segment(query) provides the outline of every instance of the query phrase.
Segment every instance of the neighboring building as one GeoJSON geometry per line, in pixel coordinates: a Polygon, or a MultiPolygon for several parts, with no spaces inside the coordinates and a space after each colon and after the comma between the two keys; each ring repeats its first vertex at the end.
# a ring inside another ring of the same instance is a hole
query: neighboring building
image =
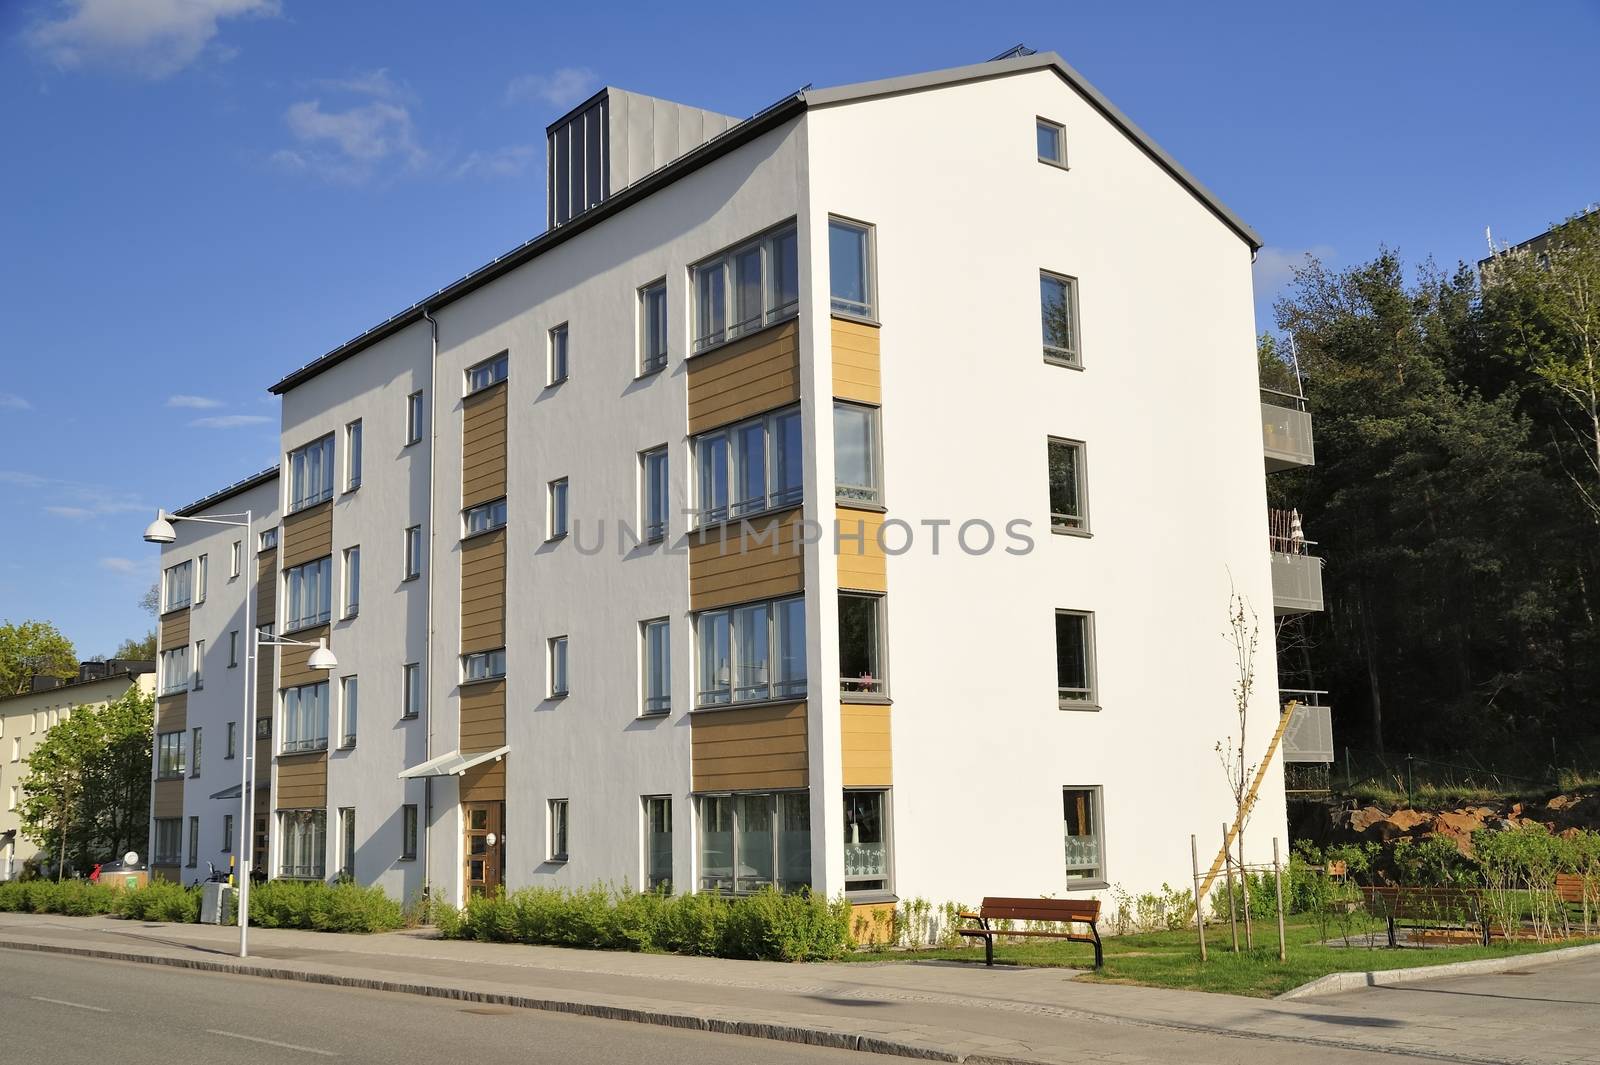
{"type": "Polygon", "coordinates": [[[25,797],[21,784],[27,773],[26,759],[54,726],[84,708],[102,706],[118,698],[135,686],[147,694],[155,691],[154,663],[118,660],[81,662],[77,679],[62,681],[53,677],[34,677],[29,692],[0,699],[0,881],[20,875],[23,863],[36,858],[49,863],[52,858],[22,836],[19,809],[25,797]]]}
{"type": "MultiPolygon", "coordinates": [[[[272,619],[283,636],[330,644],[340,663],[332,675],[307,670],[305,649],[286,650],[261,679],[275,717],[267,871],[273,876],[352,877],[410,898],[426,885],[452,902],[495,886],[627,884],[723,891],[804,885],[872,907],[906,894],[941,900],[1153,888],[1188,876],[1191,832],[1211,840],[1232,810],[1213,747],[1235,729],[1233,655],[1220,637],[1232,588],[1263,612],[1250,746],[1263,752],[1278,722],[1269,602],[1276,605],[1257,410],[1251,267],[1257,236],[1053,53],[789,96],[744,122],[608,88],[550,127],[549,231],[281,380],[283,468],[281,529],[272,619]]],[[[1286,829],[1281,761],[1273,764],[1248,837],[1260,858],[1286,829]]],[[[182,540],[162,553],[168,568],[203,548],[182,540]]]]}

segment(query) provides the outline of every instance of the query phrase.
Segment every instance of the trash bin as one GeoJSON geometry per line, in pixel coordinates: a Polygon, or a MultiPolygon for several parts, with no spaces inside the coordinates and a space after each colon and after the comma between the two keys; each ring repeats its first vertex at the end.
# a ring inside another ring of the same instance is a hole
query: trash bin
{"type": "Polygon", "coordinates": [[[223,924],[233,890],[231,886],[223,882],[207,882],[202,885],[202,893],[200,917],[200,923],[209,924],[223,924]]]}
{"type": "Polygon", "coordinates": [[[149,872],[143,861],[130,865],[120,861],[102,863],[99,884],[125,890],[145,887],[149,882],[149,872]]]}

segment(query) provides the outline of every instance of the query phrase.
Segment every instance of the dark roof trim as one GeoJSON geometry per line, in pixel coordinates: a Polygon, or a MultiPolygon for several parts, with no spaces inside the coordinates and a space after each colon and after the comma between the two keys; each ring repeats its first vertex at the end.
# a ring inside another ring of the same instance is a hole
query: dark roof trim
{"type": "Polygon", "coordinates": [[[555,229],[548,230],[283,378],[268,389],[279,396],[370,346],[422,320],[424,313],[434,312],[587,230],[659,190],[799,115],[806,109],[803,96],[796,92],[729,129],[555,229]]]}
{"type": "Polygon", "coordinates": [[[83,679],[76,678],[64,681],[55,687],[23,692],[12,695],[0,695],[0,702],[15,700],[30,696],[66,691],[95,684],[102,684],[113,681],[127,681],[131,685],[141,676],[156,672],[155,663],[144,663],[148,668],[121,671],[102,677],[95,677],[83,679]]]}
{"type": "Polygon", "coordinates": [[[232,497],[275,479],[279,476],[279,468],[274,466],[228,486],[221,490],[189,504],[174,512],[177,516],[187,517],[194,515],[232,497]]]}

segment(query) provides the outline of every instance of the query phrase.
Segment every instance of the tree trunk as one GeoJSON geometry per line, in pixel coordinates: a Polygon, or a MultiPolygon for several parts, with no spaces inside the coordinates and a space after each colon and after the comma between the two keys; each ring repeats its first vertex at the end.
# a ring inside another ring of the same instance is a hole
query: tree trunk
{"type": "Polygon", "coordinates": [[[1363,655],[1368,679],[1369,689],[1371,742],[1375,753],[1382,755],[1384,749],[1382,723],[1382,696],[1375,649],[1370,628],[1366,586],[1364,582],[1360,585],[1357,607],[1363,655]]]}

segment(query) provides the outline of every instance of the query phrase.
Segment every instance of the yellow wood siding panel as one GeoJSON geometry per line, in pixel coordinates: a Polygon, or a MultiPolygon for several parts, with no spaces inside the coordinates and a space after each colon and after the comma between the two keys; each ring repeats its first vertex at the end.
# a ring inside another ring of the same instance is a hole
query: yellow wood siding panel
{"type": "Polygon", "coordinates": [[[283,520],[281,535],[282,567],[286,569],[332,554],[332,501],[330,500],[287,517],[283,520]]]}
{"type": "Polygon", "coordinates": [[[880,529],[885,519],[884,513],[839,507],[835,509],[838,524],[839,548],[837,555],[838,586],[843,589],[879,592],[887,592],[886,560],[878,539],[880,529]]]}
{"type": "Polygon", "coordinates": [[[835,397],[873,405],[882,403],[879,329],[874,326],[834,319],[832,323],[832,352],[833,390],[835,397]]]}
{"type": "Polygon", "coordinates": [[[154,782],[152,789],[152,816],[158,818],[181,817],[184,811],[183,798],[184,780],[162,780],[154,782]]]}
{"type": "Polygon", "coordinates": [[[256,591],[257,600],[256,619],[258,625],[274,624],[276,615],[277,569],[277,550],[259,553],[257,560],[256,591]]]}
{"type": "Polygon", "coordinates": [[[463,508],[472,506],[505,496],[507,491],[507,433],[508,383],[502,383],[463,400],[462,444],[463,508]]]}
{"type": "Polygon", "coordinates": [[[311,669],[307,663],[311,652],[315,650],[319,641],[329,636],[329,625],[324,625],[296,632],[292,639],[308,643],[312,646],[285,646],[281,648],[282,662],[280,680],[280,687],[287,688],[329,680],[330,671],[311,669]]]}
{"type": "Polygon", "coordinates": [[[463,685],[460,689],[460,750],[464,752],[479,752],[500,747],[506,743],[506,681],[500,681],[463,685]]]}
{"type": "Polygon", "coordinates": [[[317,752],[311,754],[279,756],[277,774],[278,793],[276,799],[276,809],[317,809],[326,807],[327,783],[327,752],[317,752]]]}
{"type": "Polygon", "coordinates": [[[461,652],[466,653],[505,647],[506,531],[500,530],[471,540],[462,544],[461,581],[461,652]]]}
{"type": "Polygon", "coordinates": [[[886,705],[842,704],[841,709],[841,761],[843,784],[847,787],[892,786],[891,723],[890,707],[886,705]]]}
{"type": "Polygon", "coordinates": [[[853,904],[851,908],[851,930],[858,944],[891,944],[893,937],[893,923],[896,906],[893,902],[853,904]]]}
{"type": "Polygon", "coordinates": [[[702,534],[699,542],[690,544],[689,566],[691,609],[699,611],[751,600],[803,593],[804,586],[803,546],[797,542],[801,513],[797,508],[775,518],[753,519],[748,523],[752,535],[742,538],[739,523],[728,526],[725,542],[716,532],[702,534]]]}
{"type": "Polygon", "coordinates": [[[706,354],[692,357],[688,363],[688,399],[689,433],[694,434],[799,401],[798,323],[792,321],[729,344],[706,354]]]}
{"type": "Polygon", "coordinates": [[[190,609],[185,607],[162,616],[160,620],[160,649],[164,651],[186,646],[189,642],[190,632],[190,609]]]}
{"type": "Polygon", "coordinates": [[[274,693],[276,689],[276,647],[263,646],[258,649],[255,711],[257,718],[275,716],[274,693]]]}
{"type": "Polygon", "coordinates": [[[160,733],[186,730],[186,725],[187,693],[176,694],[157,697],[155,732],[160,733]]]}
{"type": "Polygon", "coordinates": [[[459,798],[462,803],[504,801],[506,796],[506,764],[504,758],[473,767],[462,774],[459,787],[459,798]]]}
{"type": "Polygon", "coordinates": [[[693,785],[695,791],[711,791],[806,787],[808,783],[808,763],[806,703],[691,713],[693,785]]]}

